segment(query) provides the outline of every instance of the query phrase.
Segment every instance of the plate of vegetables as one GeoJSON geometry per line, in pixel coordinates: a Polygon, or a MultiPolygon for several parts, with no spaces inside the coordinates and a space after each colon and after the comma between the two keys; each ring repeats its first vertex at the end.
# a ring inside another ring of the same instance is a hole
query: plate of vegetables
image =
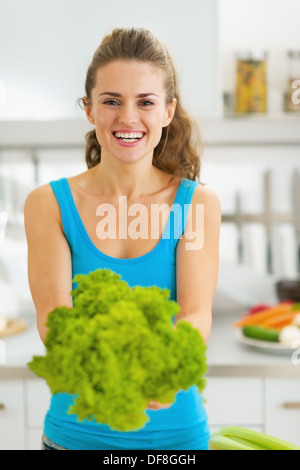
{"type": "Polygon", "coordinates": [[[274,353],[290,353],[300,347],[300,303],[289,301],[285,301],[275,305],[258,305],[253,307],[243,315],[241,319],[232,325],[237,329],[236,335],[239,341],[245,344],[274,353]]]}

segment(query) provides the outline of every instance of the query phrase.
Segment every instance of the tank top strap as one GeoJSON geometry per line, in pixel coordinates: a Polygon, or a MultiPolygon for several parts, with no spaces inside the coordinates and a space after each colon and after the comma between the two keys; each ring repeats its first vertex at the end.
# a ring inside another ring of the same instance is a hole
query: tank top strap
{"type": "Polygon", "coordinates": [[[163,237],[169,239],[173,249],[177,245],[178,241],[182,236],[184,232],[186,224],[191,201],[193,197],[194,192],[199,183],[198,181],[194,181],[184,178],[181,181],[177,191],[175,199],[171,208],[170,215],[165,232],[163,237]]]}
{"type": "Polygon", "coordinates": [[[70,237],[70,226],[72,219],[70,216],[71,210],[68,194],[67,187],[67,182],[66,178],[61,178],[61,179],[50,181],[50,185],[53,191],[59,205],[61,214],[63,230],[68,242],[70,237]]]}

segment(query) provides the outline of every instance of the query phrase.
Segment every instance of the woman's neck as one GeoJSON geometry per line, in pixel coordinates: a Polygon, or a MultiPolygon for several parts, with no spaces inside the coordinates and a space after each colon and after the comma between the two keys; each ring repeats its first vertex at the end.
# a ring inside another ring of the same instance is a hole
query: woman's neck
{"type": "Polygon", "coordinates": [[[172,176],[155,167],[150,163],[141,160],[133,163],[128,163],[118,162],[118,165],[107,165],[104,160],[91,170],[94,183],[101,192],[101,194],[109,196],[117,196],[122,195],[127,196],[127,200],[133,200],[137,198],[152,194],[162,189],[171,180],[172,176]]]}

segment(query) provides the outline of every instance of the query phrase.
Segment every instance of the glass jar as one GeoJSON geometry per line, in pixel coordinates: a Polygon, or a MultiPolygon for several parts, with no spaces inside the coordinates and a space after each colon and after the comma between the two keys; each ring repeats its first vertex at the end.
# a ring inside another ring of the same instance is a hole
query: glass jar
{"type": "Polygon", "coordinates": [[[288,81],[287,85],[288,87],[286,95],[286,110],[291,112],[300,111],[300,92],[298,91],[300,87],[300,83],[295,83],[296,79],[300,81],[300,50],[288,51],[288,81]]]}
{"type": "Polygon", "coordinates": [[[265,113],[267,110],[267,93],[266,70],[266,62],[267,54],[262,51],[258,51],[254,52],[238,52],[236,56],[236,81],[235,104],[235,113],[265,113]]]}

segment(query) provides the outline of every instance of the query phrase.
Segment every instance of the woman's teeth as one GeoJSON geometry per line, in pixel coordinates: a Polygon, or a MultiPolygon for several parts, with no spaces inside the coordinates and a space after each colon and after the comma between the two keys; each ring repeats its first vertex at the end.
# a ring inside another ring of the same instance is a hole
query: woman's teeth
{"type": "Polygon", "coordinates": [[[134,142],[142,138],[144,134],[141,132],[124,133],[120,132],[115,132],[114,134],[118,139],[122,139],[122,141],[130,143],[134,142]]]}

